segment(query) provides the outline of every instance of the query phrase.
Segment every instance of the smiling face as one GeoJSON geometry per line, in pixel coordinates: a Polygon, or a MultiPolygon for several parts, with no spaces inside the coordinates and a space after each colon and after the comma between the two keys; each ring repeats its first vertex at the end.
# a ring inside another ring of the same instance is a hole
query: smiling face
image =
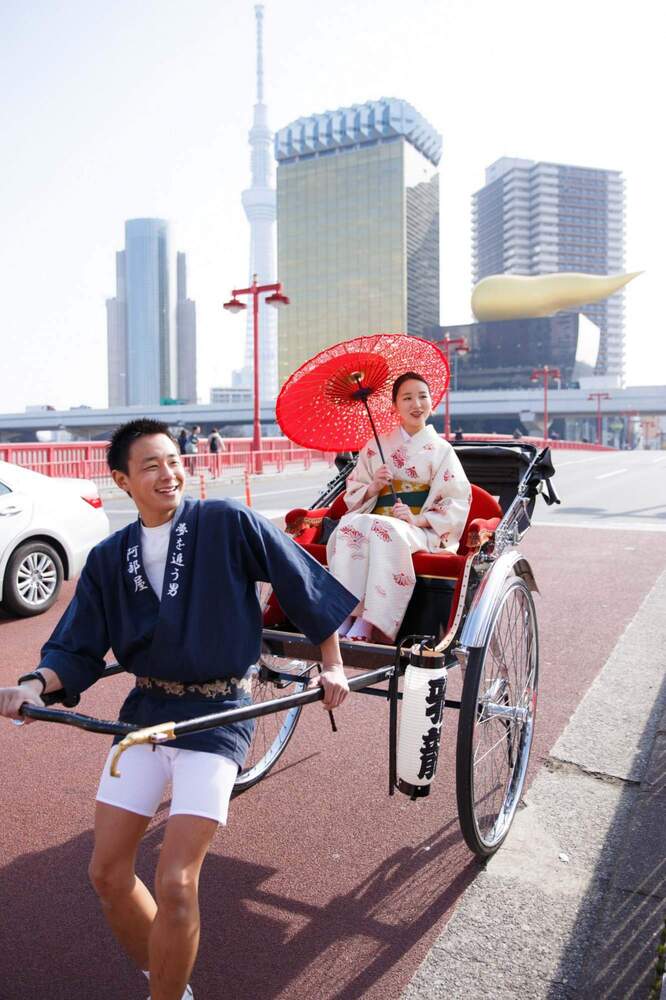
{"type": "Polygon", "coordinates": [[[432,411],[432,402],[428,386],[422,381],[415,379],[408,379],[400,385],[394,406],[400,418],[400,422],[407,433],[413,435],[424,429],[426,422],[432,411]]]}
{"type": "Polygon", "coordinates": [[[146,527],[155,527],[170,520],[179,505],[185,485],[185,477],[178,446],[165,433],[139,437],[130,447],[128,459],[128,473],[116,469],[111,473],[117,485],[131,496],[137,507],[143,523],[146,527]]]}

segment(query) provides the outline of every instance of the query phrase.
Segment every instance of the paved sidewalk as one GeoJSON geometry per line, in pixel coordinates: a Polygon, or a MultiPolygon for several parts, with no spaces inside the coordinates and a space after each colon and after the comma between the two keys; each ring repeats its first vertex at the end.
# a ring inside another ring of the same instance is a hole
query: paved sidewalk
{"type": "MultiPolygon", "coordinates": [[[[654,978],[658,940],[666,912],[666,582],[664,572],[641,606],[532,784],[506,843],[466,892],[454,916],[403,994],[403,1000],[510,1000],[646,1000],[654,978]]],[[[565,669],[576,670],[575,650],[565,669]]]]}

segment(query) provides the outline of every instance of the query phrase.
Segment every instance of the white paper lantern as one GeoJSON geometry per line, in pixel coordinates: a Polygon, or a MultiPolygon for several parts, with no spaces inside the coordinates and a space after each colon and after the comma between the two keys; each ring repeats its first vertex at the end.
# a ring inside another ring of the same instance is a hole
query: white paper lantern
{"type": "Polygon", "coordinates": [[[447,669],[444,665],[444,654],[414,646],[411,652],[410,663],[405,670],[397,758],[397,788],[414,798],[428,795],[435,774],[440,744],[447,675],[447,669]]]}

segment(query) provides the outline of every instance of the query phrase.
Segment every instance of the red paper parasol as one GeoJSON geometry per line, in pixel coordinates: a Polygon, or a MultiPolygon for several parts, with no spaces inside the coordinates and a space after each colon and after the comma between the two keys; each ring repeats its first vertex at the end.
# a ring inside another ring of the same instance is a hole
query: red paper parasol
{"type": "Polygon", "coordinates": [[[433,343],[414,336],[402,334],[376,334],[339,343],[325,349],[294,372],[283,386],[276,404],[277,420],[284,434],[300,446],[330,451],[356,450],[361,448],[373,434],[388,434],[399,422],[392,405],[392,385],[397,377],[407,371],[413,371],[423,376],[429,384],[434,409],[441,400],[448,386],[449,370],[445,357],[433,343]]]}

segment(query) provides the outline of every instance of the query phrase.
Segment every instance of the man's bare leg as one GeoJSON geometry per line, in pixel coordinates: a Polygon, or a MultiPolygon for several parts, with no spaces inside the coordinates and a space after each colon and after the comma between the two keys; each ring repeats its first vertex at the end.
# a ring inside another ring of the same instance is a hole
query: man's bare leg
{"type": "Polygon", "coordinates": [[[200,928],[198,897],[199,876],[202,864],[218,825],[216,821],[202,817],[178,814],[169,818],[156,874],[157,913],[151,930],[149,942],[149,960],[151,995],[152,1000],[180,1000],[187,984],[198,951],[200,928]]]}
{"type": "Polygon", "coordinates": [[[157,907],[151,894],[135,873],[136,854],[150,818],[97,801],[95,816],[95,845],[89,869],[90,879],[100,900],[105,918],[116,938],[140,969],[148,970],[148,942],[157,907]]]}

